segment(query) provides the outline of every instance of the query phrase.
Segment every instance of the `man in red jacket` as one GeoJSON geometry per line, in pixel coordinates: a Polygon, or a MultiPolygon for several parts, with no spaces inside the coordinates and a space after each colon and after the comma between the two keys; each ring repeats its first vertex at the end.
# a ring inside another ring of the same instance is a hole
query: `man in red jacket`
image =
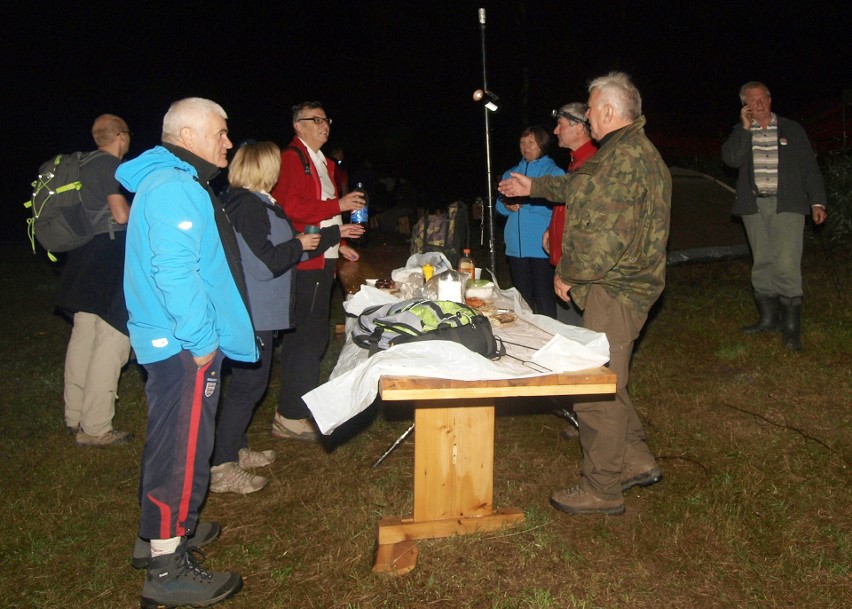
{"type": "MultiPolygon", "coordinates": [[[[584,163],[599,150],[591,138],[589,122],[585,117],[588,110],[587,104],[580,102],[571,102],[552,112],[557,121],[554,131],[560,148],[568,148],[571,152],[571,159],[566,173],[573,173],[582,167],[584,163]]],[[[542,247],[549,255],[550,263],[556,268],[562,255],[562,242],[566,212],[565,204],[555,204],[548,229],[542,236],[542,247]]],[[[568,325],[583,327],[582,313],[573,301],[565,302],[553,295],[557,303],[557,320],[568,325]]],[[[562,432],[562,436],[568,439],[579,437],[577,417],[573,409],[573,399],[560,396],[557,400],[562,415],[570,422],[562,432]]]]}
{"type": "MultiPolygon", "coordinates": [[[[319,433],[301,396],[319,385],[320,364],[329,340],[330,302],[338,256],[357,261],[359,254],[342,240],[339,245],[329,249],[322,255],[300,263],[295,274],[293,323],[295,328],[284,333],[282,338],[281,383],[279,405],[273,421],[272,432],[274,437],[306,440],[319,439],[319,433]]],[[[304,232],[306,225],[328,226],[342,223],[341,212],[363,208],[364,204],[363,192],[354,192],[338,197],[335,181],[335,162],[322,154],[321,148],[328,140],[332,120],[328,118],[320,102],[304,102],[293,107],[294,138],[282,152],[280,177],[271,194],[284,211],[298,232],[304,232]]]]}
{"type": "MultiPolygon", "coordinates": [[[[553,110],[553,116],[558,120],[554,133],[558,139],[559,147],[571,149],[571,161],[567,169],[568,174],[576,171],[597,152],[597,147],[591,139],[589,123],[585,117],[588,107],[584,102],[574,102],[562,106],[559,110],[553,110]]],[[[550,262],[554,267],[558,265],[562,252],[562,241],[565,219],[565,207],[563,203],[554,206],[550,224],[547,231],[542,235],[542,247],[549,255],[550,262]]],[[[582,326],[582,314],[573,302],[564,302],[557,298],[557,320],[569,325],[582,326]]]]}

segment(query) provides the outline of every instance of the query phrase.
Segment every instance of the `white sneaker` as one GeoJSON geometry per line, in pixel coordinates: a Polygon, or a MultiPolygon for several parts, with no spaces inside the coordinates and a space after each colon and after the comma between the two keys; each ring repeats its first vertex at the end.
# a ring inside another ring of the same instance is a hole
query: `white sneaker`
{"type": "Polygon", "coordinates": [[[227,462],[211,468],[210,491],[214,493],[222,493],[231,492],[241,494],[249,494],[263,489],[268,484],[268,479],[261,476],[256,476],[240,468],[237,462],[227,462]]]}
{"type": "Polygon", "coordinates": [[[239,467],[243,469],[250,469],[268,466],[274,462],[276,458],[275,450],[254,451],[248,448],[243,448],[239,450],[239,467]]]}
{"type": "Polygon", "coordinates": [[[274,418],[272,426],[272,435],[277,438],[310,441],[319,440],[321,435],[312,419],[308,418],[302,419],[287,419],[276,412],[274,418]]]}

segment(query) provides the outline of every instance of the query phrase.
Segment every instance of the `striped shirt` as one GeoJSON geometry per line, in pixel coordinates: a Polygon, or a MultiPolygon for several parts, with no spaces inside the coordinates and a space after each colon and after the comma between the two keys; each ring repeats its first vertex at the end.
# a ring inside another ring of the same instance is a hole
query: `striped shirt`
{"type": "Polygon", "coordinates": [[[778,184],[778,132],[776,115],[772,112],[769,126],[763,130],[756,121],[752,121],[751,131],[752,135],[752,149],[755,185],[759,196],[777,196],[778,184]]]}

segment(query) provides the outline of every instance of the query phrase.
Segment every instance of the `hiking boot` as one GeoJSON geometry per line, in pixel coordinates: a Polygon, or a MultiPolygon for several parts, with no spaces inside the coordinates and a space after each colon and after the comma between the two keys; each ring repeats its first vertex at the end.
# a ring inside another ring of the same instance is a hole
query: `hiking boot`
{"type": "Polygon", "coordinates": [[[560,433],[561,437],[569,440],[574,439],[579,437],[579,431],[574,425],[568,424],[560,433]]]}
{"type": "Polygon", "coordinates": [[[227,462],[216,466],[211,467],[210,492],[217,493],[223,493],[230,492],[242,494],[249,494],[263,489],[268,483],[268,479],[261,476],[256,476],[240,468],[237,462],[227,462]]]}
{"type": "Polygon", "coordinates": [[[204,607],[212,605],[231,597],[241,589],[243,582],[239,574],[231,572],[209,572],[200,567],[194,553],[204,556],[199,549],[187,549],[185,539],[174,553],[150,558],[141,598],[141,609],[169,609],[181,606],[204,607]]]}
{"type": "Polygon", "coordinates": [[[293,439],[307,441],[315,441],[320,439],[320,434],[311,418],[299,419],[288,419],[276,412],[274,418],[272,426],[272,435],[277,438],[286,439],[293,439]]]}
{"type": "Polygon", "coordinates": [[[655,463],[650,467],[646,467],[643,469],[626,469],[622,472],[621,481],[621,489],[624,493],[631,488],[636,487],[645,487],[653,485],[662,480],[663,476],[657,464],[655,463]]]}
{"type": "Polygon", "coordinates": [[[579,422],[573,409],[573,405],[569,405],[569,407],[562,407],[554,410],[553,414],[567,420],[569,424],[566,426],[560,434],[564,439],[573,439],[579,437],[579,422]]]}
{"type": "MultiPolygon", "coordinates": [[[[191,548],[201,548],[218,538],[221,532],[221,528],[219,524],[215,522],[203,522],[197,524],[195,531],[191,535],[187,537],[187,545],[191,548]]],[[[131,566],[136,569],[140,569],[147,568],[150,557],[150,542],[145,540],[141,537],[137,537],[133,550],[131,562],[131,566]]]]}
{"type": "Polygon", "coordinates": [[[239,450],[239,467],[243,469],[250,469],[268,466],[274,462],[276,458],[276,454],[274,450],[254,451],[247,448],[243,448],[239,450]]]}
{"type": "Polygon", "coordinates": [[[554,491],[549,499],[552,506],[563,512],[577,514],[588,514],[601,513],[611,515],[621,515],[625,511],[623,498],[611,499],[601,499],[584,490],[578,485],[569,489],[554,491]]]}
{"type": "Polygon", "coordinates": [[[93,447],[106,447],[116,445],[124,444],[128,442],[133,438],[131,432],[120,431],[113,429],[100,436],[94,436],[87,434],[80,428],[76,435],[76,442],[78,446],[93,447]]]}

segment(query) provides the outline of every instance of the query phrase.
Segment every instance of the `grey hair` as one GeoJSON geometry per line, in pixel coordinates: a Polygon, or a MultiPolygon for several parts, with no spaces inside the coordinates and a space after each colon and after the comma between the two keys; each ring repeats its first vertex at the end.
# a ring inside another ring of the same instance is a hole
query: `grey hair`
{"type": "Polygon", "coordinates": [[[589,85],[588,89],[590,94],[594,88],[600,91],[601,101],[612,106],[616,115],[623,119],[634,120],[642,115],[642,108],[641,95],[627,74],[622,72],[610,72],[609,74],[594,79],[589,85]]]}
{"type": "Polygon", "coordinates": [[[739,96],[741,104],[745,105],[745,91],[749,89],[757,88],[761,88],[765,91],[767,96],[771,99],[771,94],[768,88],[764,83],[757,81],[749,81],[740,87],[739,96]]]}
{"type": "Polygon", "coordinates": [[[318,101],[307,101],[296,105],[292,106],[293,120],[293,124],[297,123],[302,117],[302,114],[307,110],[316,109],[320,109],[324,110],[322,103],[318,101]]]}
{"type": "Polygon", "coordinates": [[[180,136],[180,130],[187,127],[200,131],[203,127],[208,115],[212,113],[217,115],[224,119],[228,118],[224,109],[217,103],[207,99],[195,97],[191,97],[174,102],[170,107],[163,119],[162,141],[168,143],[178,143],[180,136]]]}
{"type": "Polygon", "coordinates": [[[559,112],[568,114],[583,119],[581,122],[582,123],[587,134],[590,134],[590,126],[589,121],[585,118],[588,110],[588,104],[581,102],[571,102],[560,107],[559,112]]]}

